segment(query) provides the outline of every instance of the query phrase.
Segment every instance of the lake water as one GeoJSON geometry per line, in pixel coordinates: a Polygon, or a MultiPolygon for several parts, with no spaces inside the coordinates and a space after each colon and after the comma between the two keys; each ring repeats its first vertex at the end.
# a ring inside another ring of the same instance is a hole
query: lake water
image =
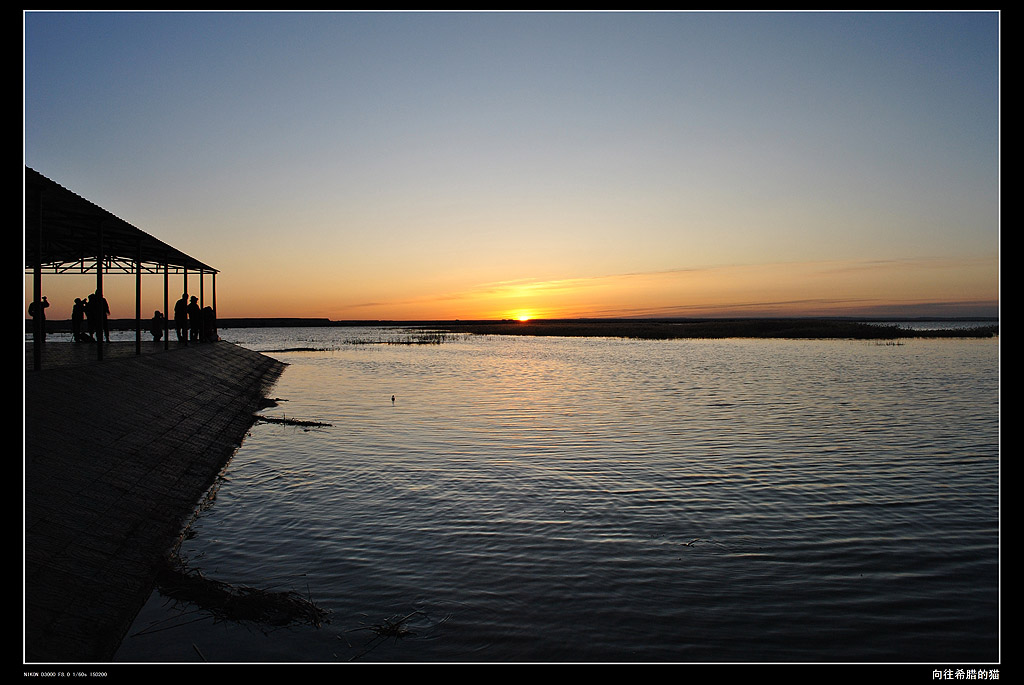
{"type": "Polygon", "coordinates": [[[869,662],[990,664],[999,660],[999,340],[908,340],[899,345],[847,340],[639,340],[450,336],[441,344],[407,344],[410,334],[399,330],[344,328],[222,330],[221,337],[289,364],[271,394],[283,400],[264,415],[330,423],[321,429],[257,423],[230,463],[210,507],[200,515],[182,553],[209,577],[234,585],[299,591],[330,612],[330,623],[273,628],[222,620],[154,593],[116,655],[119,661],[306,662],[869,662]],[[378,634],[387,626],[401,627],[401,635],[378,634]]]}

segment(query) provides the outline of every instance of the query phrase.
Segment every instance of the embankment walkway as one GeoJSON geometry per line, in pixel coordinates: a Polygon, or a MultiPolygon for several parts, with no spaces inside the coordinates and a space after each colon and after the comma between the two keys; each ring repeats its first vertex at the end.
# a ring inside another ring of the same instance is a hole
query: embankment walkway
{"type": "MultiPolygon", "coordinates": [[[[45,344],[42,369],[25,371],[24,438],[24,656],[26,663],[84,663],[109,661],[152,590],[159,563],[175,541],[199,501],[248,432],[261,399],[279,377],[283,363],[226,342],[163,349],[163,344],[149,342],[137,356],[134,342],[105,344],[103,361],[97,361],[94,346],[53,342],[45,344]]],[[[27,369],[32,369],[32,349],[26,349],[27,369]]]]}

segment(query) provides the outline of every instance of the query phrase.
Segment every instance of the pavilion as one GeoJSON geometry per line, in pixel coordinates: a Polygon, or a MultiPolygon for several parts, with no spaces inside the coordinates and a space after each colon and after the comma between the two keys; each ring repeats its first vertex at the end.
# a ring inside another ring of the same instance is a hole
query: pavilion
{"type": "MultiPolygon", "coordinates": [[[[141,312],[141,274],[163,274],[163,313],[165,322],[164,343],[168,347],[168,281],[171,274],[183,274],[186,288],[189,272],[200,274],[200,301],[203,297],[203,276],[210,273],[212,282],[212,307],[216,318],[216,269],[172,247],[26,166],[25,171],[25,273],[34,275],[32,301],[38,305],[41,300],[43,274],[96,274],[96,293],[102,298],[104,273],[136,274],[136,354],[141,354],[142,319],[141,312]]],[[[35,317],[33,329],[34,369],[41,368],[42,343],[44,336],[42,317],[35,317]]],[[[103,344],[96,344],[97,359],[103,359],[103,344]]]]}

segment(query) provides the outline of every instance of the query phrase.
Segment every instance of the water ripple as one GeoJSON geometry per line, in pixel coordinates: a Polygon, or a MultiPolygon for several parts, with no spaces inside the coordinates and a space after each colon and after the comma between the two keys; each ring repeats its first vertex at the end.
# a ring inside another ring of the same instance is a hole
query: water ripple
{"type": "MultiPolygon", "coordinates": [[[[189,550],[212,569],[238,583],[269,577],[296,577],[334,616],[331,629],[275,635],[273,647],[260,652],[270,660],[344,661],[354,657],[385,661],[793,661],[985,661],[998,656],[998,355],[992,341],[921,341],[886,347],[851,341],[633,341],[590,339],[513,339],[464,337],[444,345],[332,345],[330,351],[276,354],[289,365],[274,392],[287,401],[267,412],[329,422],[332,429],[311,431],[258,424],[229,467],[229,479],[189,550]],[[410,633],[361,654],[360,624],[408,615],[410,633]]],[[[245,658],[262,637],[222,626],[191,628],[225,654],[245,658]]]]}

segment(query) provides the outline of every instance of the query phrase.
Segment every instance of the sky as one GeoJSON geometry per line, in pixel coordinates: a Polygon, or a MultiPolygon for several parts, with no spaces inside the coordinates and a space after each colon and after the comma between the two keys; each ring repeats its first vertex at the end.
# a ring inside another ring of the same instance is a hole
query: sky
{"type": "MultiPolygon", "coordinates": [[[[110,12],[26,11],[24,18],[24,164],[152,235],[215,268],[219,317],[324,317],[334,320],[393,320],[682,316],[883,315],[997,315],[999,303],[1000,245],[999,12],[110,12]]],[[[49,318],[69,318],[73,300],[95,290],[96,276],[43,276],[49,318]]],[[[135,316],[135,277],[110,274],[103,285],[114,317],[135,316]]],[[[142,311],[163,307],[163,276],[144,276],[142,311]]],[[[33,290],[25,277],[26,309],[33,290]]],[[[186,288],[198,293],[198,276],[186,288]]]]}

